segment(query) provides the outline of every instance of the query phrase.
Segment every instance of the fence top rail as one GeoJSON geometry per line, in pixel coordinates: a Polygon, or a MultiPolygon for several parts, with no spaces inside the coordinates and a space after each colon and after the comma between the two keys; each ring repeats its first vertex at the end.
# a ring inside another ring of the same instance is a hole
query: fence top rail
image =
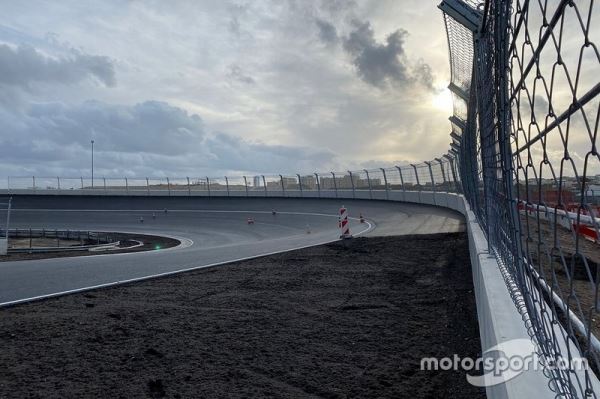
{"type": "MultiPolygon", "coordinates": [[[[292,178],[312,176],[332,176],[332,173],[337,176],[350,175],[350,174],[357,175],[368,173],[381,173],[383,170],[387,172],[397,172],[399,167],[402,170],[414,170],[414,166],[418,169],[429,167],[427,162],[416,163],[416,164],[392,166],[377,168],[354,169],[343,171],[311,172],[288,173],[282,174],[273,173],[265,174],[235,174],[223,176],[121,176],[107,176],[93,177],[84,175],[82,176],[53,176],[43,175],[39,176],[35,175],[5,176],[8,181],[15,180],[27,180],[32,182],[34,180],[55,181],[72,180],[93,182],[102,181],[120,181],[124,183],[125,180],[132,181],[147,181],[154,184],[156,181],[167,182],[185,182],[189,179],[190,182],[211,180],[210,181],[230,179],[238,179],[243,180],[244,176],[249,182],[256,177],[270,179],[292,178]]],[[[439,165],[439,160],[442,159],[444,164],[449,164],[450,160],[443,158],[435,158],[429,162],[432,166],[439,165]]]]}

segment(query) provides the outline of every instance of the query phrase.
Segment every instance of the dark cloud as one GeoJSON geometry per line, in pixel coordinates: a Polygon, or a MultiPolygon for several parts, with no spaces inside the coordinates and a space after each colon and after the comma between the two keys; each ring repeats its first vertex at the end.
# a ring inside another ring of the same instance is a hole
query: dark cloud
{"type": "Polygon", "coordinates": [[[116,85],[114,66],[108,57],[88,55],[73,49],[68,57],[54,58],[44,55],[31,46],[21,45],[16,48],[3,44],[0,47],[0,83],[12,86],[28,86],[32,83],[37,82],[70,84],[79,82],[85,79],[92,78],[110,87],[116,85]]]}
{"type": "Polygon", "coordinates": [[[382,88],[390,84],[395,84],[403,86],[419,82],[431,89],[433,85],[433,79],[430,66],[419,59],[413,66],[409,61],[404,48],[405,41],[409,34],[405,29],[399,29],[387,36],[385,43],[378,43],[375,39],[374,32],[369,22],[353,21],[354,30],[343,40],[343,46],[345,50],[351,57],[358,74],[362,80],[374,86],[382,88]]]}
{"type": "Polygon", "coordinates": [[[94,138],[96,142],[98,174],[122,176],[168,175],[172,176],[213,174],[234,171],[251,171],[260,172],[306,170],[317,164],[323,164],[333,157],[328,151],[281,145],[269,145],[258,142],[251,142],[222,133],[208,134],[199,116],[164,102],[148,101],[130,106],[109,104],[98,101],[88,101],[79,105],[69,106],[62,103],[33,104],[24,115],[17,115],[0,108],[0,158],[3,169],[11,174],[11,165],[18,165],[21,173],[73,175],[88,174],[90,138],[94,138]]]}
{"type": "Polygon", "coordinates": [[[234,81],[236,81],[247,84],[254,84],[255,82],[254,78],[244,73],[244,72],[240,66],[234,64],[229,67],[228,78],[234,81]]]}
{"type": "Polygon", "coordinates": [[[242,32],[241,19],[247,16],[248,12],[248,5],[236,4],[232,4],[227,7],[229,15],[229,21],[228,28],[229,32],[238,38],[242,36],[242,32]]]}
{"type": "Polygon", "coordinates": [[[414,76],[418,82],[420,82],[422,85],[431,90],[434,90],[434,84],[433,86],[434,79],[433,75],[432,70],[429,64],[425,63],[422,59],[418,59],[416,64],[414,65],[412,69],[414,76]]]}
{"type": "Polygon", "coordinates": [[[407,31],[400,29],[389,35],[386,40],[386,44],[380,44],[375,41],[374,32],[369,22],[364,23],[356,23],[356,28],[344,41],[344,48],[353,58],[353,62],[360,77],[366,82],[376,86],[381,86],[389,81],[403,83],[409,82],[410,78],[407,67],[403,61],[405,57],[403,45],[405,37],[409,34],[407,31]]]}
{"type": "Polygon", "coordinates": [[[338,36],[337,31],[334,25],[329,22],[316,18],[315,22],[318,28],[318,32],[319,38],[322,42],[328,45],[332,45],[337,43],[339,39],[338,36]]]}

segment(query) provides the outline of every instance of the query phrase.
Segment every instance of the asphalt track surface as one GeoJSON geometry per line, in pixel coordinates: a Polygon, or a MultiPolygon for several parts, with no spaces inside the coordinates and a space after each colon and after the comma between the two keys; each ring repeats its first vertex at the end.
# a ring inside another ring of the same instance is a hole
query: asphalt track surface
{"type": "Polygon", "coordinates": [[[0,262],[0,306],[102,286],[116,284],[235,261],[333,241],[339,238],[337,214],[341,205],[345,205],[351,218],[358,218],[361,212],[368,222],[361,225],[357,219],[351,219],[350,226],[352,234],[372,236],[453,232],[465,230],[463,216],[448,209],[423,205],[383,201],[323,199],[233,198],[186,198],[17,196],[13,198],[13,211],[11,217],[11,228],[39,228],[131,232],[176,237],[182,242],[180,246],[168,249],[134,253],[8,262],[0,262]],[[247,217],[254,218],[255,224],[247,225],[247,217]]]}

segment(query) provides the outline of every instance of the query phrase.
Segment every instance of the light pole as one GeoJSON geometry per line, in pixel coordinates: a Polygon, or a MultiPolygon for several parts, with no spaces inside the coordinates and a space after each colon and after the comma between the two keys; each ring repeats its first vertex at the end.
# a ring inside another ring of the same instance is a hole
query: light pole
{"type": "Polygon", "coordinates": [[[92,138],[91,143],[91,171],[92,189],[94,186],[94,141],[92,138]]]}

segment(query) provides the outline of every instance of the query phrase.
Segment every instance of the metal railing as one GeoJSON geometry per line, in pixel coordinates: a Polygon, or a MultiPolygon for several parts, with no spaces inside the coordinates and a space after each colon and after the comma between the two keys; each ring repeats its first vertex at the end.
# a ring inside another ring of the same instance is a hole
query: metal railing
{"type": "Polygon", "coordinates": [[[79,177],[75,178],[34,176],[28,177],[7,177],[5,188],[0,185],[0,192],[8,195],[40,193],[49,194],[132,195],[203,196],[211,197],[224,196],[236,197],[243,196],[284,196],[335,197],[349,197],[345,194],[362,193],[361,198],[368,192],[370,198],[377,197],[377,193],[384,193],[391,190],[407,191],[458,192],[460,186],[456,180],[457,173],[456,166],[451,158],[443,157],[430,162],[396,167],[306,174],[206,177],[160,178],[95,178],[79,177]]]}
{"type": "Polygon", "coordinates": [[[4,237],[10,237],[12,245],[8,246],[8,251],[13,253],[20,252],[46,251],[57,250],[88,250],[92,248],[108,244],[117,246],[119,242],[114,233],[106,232],[56,229],[32,228],[11,228],[7,230],[0,228],[0,234],[4,237]]]}

